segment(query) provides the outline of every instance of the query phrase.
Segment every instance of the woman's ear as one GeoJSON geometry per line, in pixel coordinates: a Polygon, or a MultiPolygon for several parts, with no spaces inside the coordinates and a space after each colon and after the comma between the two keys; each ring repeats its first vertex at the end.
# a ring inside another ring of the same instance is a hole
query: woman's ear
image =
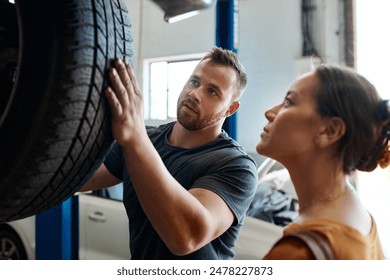
{"type": "Polygon", "coordinates": [[[226,112],[226,117],[228,117],[232,115],[238,110],[240,106],[240,102],[238,101],[234,101],[229,107],[229,108],[226,112]]]}
{"type": "Polygon", "coordinates": [[[322,147],[328,146],[338,141],[345,133],[346,127],[344,122],[341,118],[337,117],[330,117],[325,120],[324,119],[324,124],[323,128],[317,136],[316,140],[317,146],[318,144],[321,148],[322,147]]]}

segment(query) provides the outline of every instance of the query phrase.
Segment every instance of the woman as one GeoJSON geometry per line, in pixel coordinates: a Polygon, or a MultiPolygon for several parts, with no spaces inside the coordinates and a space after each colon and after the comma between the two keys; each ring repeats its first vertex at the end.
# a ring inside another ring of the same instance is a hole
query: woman
{"type": "Polygon", "coordinates": [[[291,86],[283,102],[265,112],[268,123],[261,134],[261,139],[256,148],[259,154],[275,159],[285,166],[289,172],[299,200],[299,216],[294,222],[285,228],[283,238],[266,255],[263,259],[313,259],[314,257],[310,249],[300,240],[285,236],[302,230],[320,233],[328,242],[333,250],[336,259],[384,259],[383,253],[374,219],[365,208],[355,190],[346,179],[354,170],[371,171],[379,165],[384,168],[390,163],[389,141],[390,131],[390,110],[387,101],[381,99],[376,90],[366,79],[353,71],[337,67],[321,66],[315,70],[299,77],[291,86]]]}

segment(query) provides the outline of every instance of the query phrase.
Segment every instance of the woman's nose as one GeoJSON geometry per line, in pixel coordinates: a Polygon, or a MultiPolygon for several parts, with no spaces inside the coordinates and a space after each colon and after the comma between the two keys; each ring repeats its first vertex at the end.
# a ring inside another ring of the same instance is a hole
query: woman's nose
{"type": "Polygon", "coordinates": [[[268,121],[272,121],[275,117],[277,113],[279,105],[275,106],[267,110],[266,109],[265,116],[266,117],[268,121]]]}

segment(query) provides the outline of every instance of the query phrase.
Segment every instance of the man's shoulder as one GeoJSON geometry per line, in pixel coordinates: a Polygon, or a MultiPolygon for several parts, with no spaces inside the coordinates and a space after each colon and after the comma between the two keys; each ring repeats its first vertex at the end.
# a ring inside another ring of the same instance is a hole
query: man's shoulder
{"type": "Polygon", "coordinates": [[[220,135],[219,140],[217,144],[218,145],[222,148],[232,148],[228,151],[239,154],[246,156],[250,159],[255,162],[254,158],[252,157],[240,143],[228,135],[226,132],[222,131],[222,132],[220,135]]]}
{"type": "Polygon", "coordinates": [[[163,124],[156,126],[158,125],[146,125],[145,127],[149,136],[153,135],[154,134],[160,134],[165,132],[169,132],[172,128],[175,122],[171,122],[163,124]]]}

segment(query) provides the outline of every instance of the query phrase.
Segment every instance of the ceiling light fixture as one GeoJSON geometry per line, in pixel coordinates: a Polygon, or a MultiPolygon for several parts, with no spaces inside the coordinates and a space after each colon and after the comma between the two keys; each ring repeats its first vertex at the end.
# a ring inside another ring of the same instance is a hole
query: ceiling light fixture
{"type": "Polygon", "coordinates": [[[182,20],[194,16],[198,14],[203,10],[213,7],[216,3],[216,0],[151,0],[155,3],[163,10],[165,14],[164,16],[164,20],[169,23],[178,22],[176,21],[182,20]]]}

